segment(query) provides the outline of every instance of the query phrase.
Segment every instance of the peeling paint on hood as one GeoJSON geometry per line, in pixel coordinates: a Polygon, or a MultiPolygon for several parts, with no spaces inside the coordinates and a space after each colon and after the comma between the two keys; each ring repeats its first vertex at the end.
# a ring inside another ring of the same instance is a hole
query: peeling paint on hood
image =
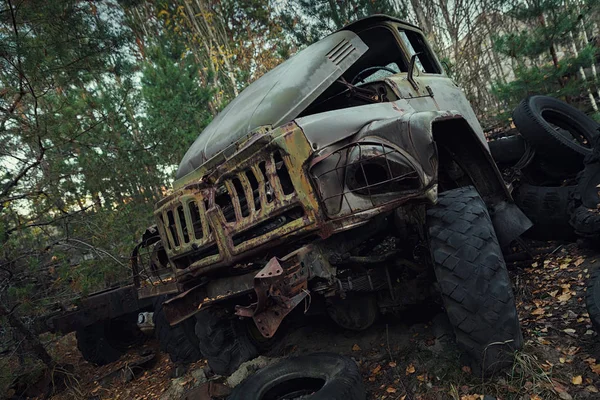
{"type": "Polygon", "coordinates": [[[178,179],[193,171],[216,154],[248,134],[253,130],[261,126],[269,125],[275,128],[294,119],[368,50],[367,46],[353,31],[339,31],[308,47],[264,75],[249,86],[226,107],[203,131],[188,150],[180,164],[176,175],[178,179]]]}

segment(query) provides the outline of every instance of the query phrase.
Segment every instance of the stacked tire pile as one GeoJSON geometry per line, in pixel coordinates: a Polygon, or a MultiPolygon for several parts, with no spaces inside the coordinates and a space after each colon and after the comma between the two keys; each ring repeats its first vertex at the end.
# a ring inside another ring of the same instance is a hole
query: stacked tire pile
{"type": "Polygon", "coordinates": [[[492,155],[508,180],[513,182],[514,187],[513,196],[517,204],[535,225],[525,234],[532,238],[543,240],[574,240],[579,236],[597,238],[600,234],[600,213],[598,207],[600,200],[598,193],[600,181],[600,124],[573,107],[555,98],[543,96],[531,96],[522,101],[513,113],[513,121],[520,133],[488,142],[492,155]]]}
{"type": "MultiPolygon", "coordinates": [[[[543,96],[532,96],[522,101],[513,113],[513,121],[520,133],[489,142],[491,154],[506,177],[514,186],[513,196],[515,201],[535,225],[526,234],[535,239],[573,240],[579,237],[592,238],[597,243],[600,236],[600,125],[580,111],[554,98],[543,96]]],[[[600,333],[600,269],[595,269],[587,283],[586,306],[595,330],[600,333]]]]}

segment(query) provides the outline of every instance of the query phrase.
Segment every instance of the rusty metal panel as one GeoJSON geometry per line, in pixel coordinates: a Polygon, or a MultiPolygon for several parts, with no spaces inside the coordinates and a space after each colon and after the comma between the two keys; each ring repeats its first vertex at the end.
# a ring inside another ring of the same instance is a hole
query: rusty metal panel
{"type": "Polygon", "coordinates": [[[174,325],[196,314],[200,308],[248,293],[252,293],[255,272],[226,278],[213,280],[204,284],[198,285],[179,295],[170,299],[164,303],[163,308],[166,317],[170,324],[174,325]]]}
{"type": "Polygon", "coordinates": [[[132,285],[109,290],[95,294],[83,299],[80,307],[76,310],[50,319],[48,323],[52,332],[66,333],[80,329],[99,321],[111,319],[127,314],[138,311],[140,307],[137,295],[137,289],[132,285]]]}
{"type": "Polygon", "coordinates": [[[210,173],[199,180],[179,189],[166,199],[160,202],[155,212],[160,232],[169,244],[166,251],[174,266],[176,275],[182,277],[198,275],[202,271],[220,265],[230,265],[258,248],[276,245],[276,241],[287,239],[289,235],[302,234],[318,228],[317,223],[319,204],[303,165],[313,152],[310,145],[297,125],[290,123],[276,130],[262,133],[240,146],[236,153],[210,173]],[[193,232],[194,219],[188,209],[191,201],[198,205],[199,218],[204,234],[200,239],[193,232]],[[217,248],[216,254],[203,255],[203,251],[210,248],[217,248]],[[178,209],[183,206],[184,219],[179,217],[178,209]]]}

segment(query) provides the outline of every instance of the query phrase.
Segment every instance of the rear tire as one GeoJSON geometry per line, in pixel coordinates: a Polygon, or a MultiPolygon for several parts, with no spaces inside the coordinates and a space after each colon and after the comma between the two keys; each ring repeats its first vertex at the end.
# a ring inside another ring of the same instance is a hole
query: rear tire
{"type": "Polygon", "coordinates": [[[144,336],[137,326],[137,314],[129,314],[112,320],[104,321],[100,321],[76,331],[77,347],[85,360],[99,366],[108,364],[118,360],[127,350],[127,349],[144,341],[144,336]]]}
{"type": "Polygon", "coordinates": [[[189,318],[172,327],[166,318],[163,308],[163,304],[168,298],[168,296],[159,296],[155,302],[153,320],[155,327],[155,334],[159,342],[161,351],[169,354],[171,361],[175,363],[188,364],[197,361],[203,357],[199,347],[198,340],[194,331],[195,322],[194,318],[189,318]]]}
{"type": "Polygon", "coordinates": [[[455,333],[458,346],[467,354],[471,362],[471,368],[477,375],[489,375],[512,364],[514,351],[522,347],[523,340],[510,280],[502,254],[486,205],[473,187],[464,187],[445,192],[440,194],[437,205],[427,211],[427,221],[432,258],[444,305],[455,333]]]}
{"type": "Polygon", "coordinates": [[[99,322],[76,331],[77,346],[84,359],[89,362],[99,366],[105,365],[117,361],[123,354],[123,352],[117,349],[108,341],[105,332],[104,322],[99,322]]]}

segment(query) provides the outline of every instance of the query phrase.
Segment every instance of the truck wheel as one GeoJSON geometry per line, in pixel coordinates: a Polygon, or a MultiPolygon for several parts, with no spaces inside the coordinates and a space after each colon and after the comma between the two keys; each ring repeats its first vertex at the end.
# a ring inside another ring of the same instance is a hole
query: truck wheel
{"type": "Polygon", "coordinates": [[[112,346],[105,334],[105,322],[99,322],[76,331],[77,346],[84,359],[89,362],[99,366],[108,364],[118,360],[121,356],[124,353],[112,346]]]}
{"type": "Polygon", "coordinates": [[[128,348],[134,345],[139,344],[144,340],[144,336],[137,326],[135,316],[136,315],[132,314],[110,321],[100,321],[76,331],[77,346],[85,360],[97,365],[105,365],[117,361],[128,348]]]}
{"type": "Polygon", "coordinates": [[[567,169],[576,171],[582,168],[584,157],[592,152],[591,143],[598,134],[599,124],[577,109],[555,98],[544,96],[530,96],[522,101],[513,112],[513,120],[519,131],[528,141],[533,144],[539,154],[552,158],[559,162],[567,169]]]}
{"type": "Polygon", "coordinates": [[[260,370],[236,387],[230,396],[229,400],[301,399],[308,398],[315,400],[366,400],[366,393],[360,372],[355,362],[350,358],[336,354],[326,353],[316,353],[311,355],[289,358],[260,370]]]}
{"type": "Polygon", "coordinates": [[[219,375],[228,375],[235,371],[242,363],[256,357],[262,352],[269,350],[277,340],[277,336],[272,339],[265,339],[254,326],[254,322],[249,319],[240,320],[239,318],[220,314],[217,310],[207,309],[196,314],[196,335],[199,341],[200,349],[212,370],[219,375]]]}
{"type": "Polygon", "coordinates": [[[168,296],[159,296],[155,302],[153,320],[155,327],[155,333],[160,345],[160,349],[169,355],[172,362],[187,364],[194,362],[202,358],[202,354],[198,345],[198,340],[194,332],[194,318],[189,318],[172,327],[166,318],[163,308],[163,304],[168,298],[168,296]]]}
{"type": "Polygon", "coordinates": [[[473,187],[464,187],[440,193],[437,205],[427,211],[427,222],[433,265],[442,296],[442,300],[455,333],[458,346],[466,353],[471,362],[471,367],[474,372],[481,375],[489,375],[502,368],[512,364],[512,353],[522,347],[523,340],[510,280],[502,254],[486,205],[473,187]]]}
{"type": "Polygon", "coordinates": [[[569,211],[571,198],[576,190],[576,186],[551,187],[537,186],[526,184],[521,184],[515,191],[513,195],[515,202],[524,213],[534,223],[533,227],[529,229],[525,235],[542,240],[573,239],[575,234],[569,222],[570,215],[569,211]]]}

